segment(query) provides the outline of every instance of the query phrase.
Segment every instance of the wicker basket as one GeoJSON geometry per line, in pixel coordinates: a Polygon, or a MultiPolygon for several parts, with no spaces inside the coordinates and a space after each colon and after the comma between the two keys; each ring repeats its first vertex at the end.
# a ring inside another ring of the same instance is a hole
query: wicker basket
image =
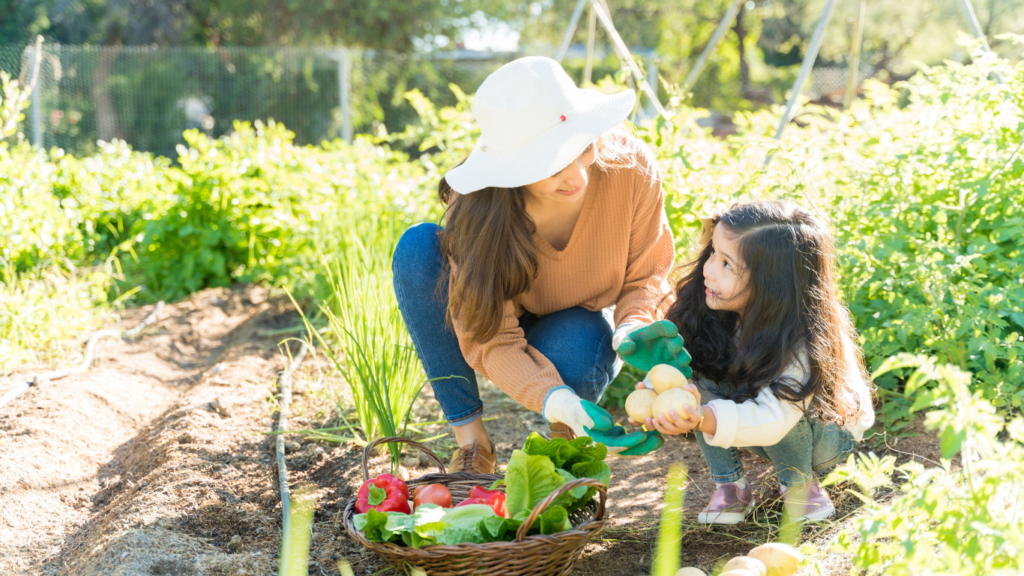
{"type": "MultiPolygon", "coordinates": [[[[515,541],[478,544],[435,545],[417,549],[385,543],[367,541],[354,524],[356,497],[349,501],[344,512],[344,525],[354,539],[379,555],[392,565],[416,566],[431,576],[464,576],[480,574],[507,576],[564,576],[570,574],[588,541],[603,528],[607,495],[605,484],[589,478],[580,478],[564,484],[537,505],[519,529],[515,541]],[[591,501],[580,510],[569,515],[573,529],[550,535],[526,535],[531,526],[545,509],[561,494],[581,486],[595,487],[600,498],[591,501]]],[[[391,437],[374,441],[364,449],[363,462],[364,481],[369,479],[368,460],[374,448],[381,444],[397,442],[412,445],[425,453],[441,472],[426,475],[409,481],[410,492],[417,486],[437,483],[445,485],[452,494],[454,503],[463,500],[474,485],[487,487],[504,476],[493,474],[448,473],[442,461],[422,444],[400,437],[391,437]]]]}

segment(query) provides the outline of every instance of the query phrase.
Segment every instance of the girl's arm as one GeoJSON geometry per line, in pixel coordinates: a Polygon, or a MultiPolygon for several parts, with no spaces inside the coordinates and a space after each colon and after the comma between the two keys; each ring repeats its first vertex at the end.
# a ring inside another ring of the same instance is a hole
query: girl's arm
{"type": "MultiPolygon", "coordinates": [[[[656,430],[666,435],[678,435],[685,434],[696,429],[706,434],[714,435],[717,430],[717,419],[713,410],[706,405],[696,409],[685,407],[682,414],[674,410],[666,414],[660,415],[656,418],[647,418],[643,424],[647,430],[656,430]],[[700,422],[703,414],[703,423],[700,422]]],[[[688,384],[682,388],[699,398],[699,393],[693,384],[688,384]]],[[[644,382],[637,382],[636,389],[646,388],[644,382]]],[[[633,426],[640,426],[630,418],[629,423],[633,426]]]]}
{"type": "MultiPolygon", "coordinates": [[[[648,418],[644,424],[649,430],[654,429],[666,435],[684,434],[699,428],[709,445],[721,447],[769,446],[777,443],[804,417],[804,412],[798,405],[777,399],[767,387],[756,398],[741,403],[722,399],[713,400],[696,410],[686,407],[683,414],[673,411],[656,419],[648,418]],[[700,423],[702,414],[704,421],[700,423]]],[[[697,390],[691,383],[683,388],[697,390]]],[[[638,388],[644,385],[638,382],[638,388]]]]}

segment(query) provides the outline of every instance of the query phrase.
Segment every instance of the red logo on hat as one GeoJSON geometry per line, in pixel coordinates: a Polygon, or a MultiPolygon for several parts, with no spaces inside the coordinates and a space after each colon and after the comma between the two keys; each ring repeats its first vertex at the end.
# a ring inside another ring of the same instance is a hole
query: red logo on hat
{"type": "Polygon", "coordinates": [[[561,121],[564,122],[566,121],[566,117],[565,115],[561,115],[560,118],[561,121]]]}

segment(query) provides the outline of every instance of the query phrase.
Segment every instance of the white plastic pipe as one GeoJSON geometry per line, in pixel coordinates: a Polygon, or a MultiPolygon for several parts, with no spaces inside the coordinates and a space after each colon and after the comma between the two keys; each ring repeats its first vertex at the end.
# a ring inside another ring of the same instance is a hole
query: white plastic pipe
{"type": "Polygon", "coordinates": [[[577,4],[572,14],[566,31],[559,46],[557,54],[555,59],[560,63],[564,58],[566,54],[572,38],[575,33],[583,8],[587,4],[587,0],[578,0],[577,4]]]}
{"type": "Polygon", "coordinates": [[[590,0],[592,8],[611,39],[613,44],[621,59],[626,62],[635,79],[660,115],[667,119],[670,117],[660,102],[656,93],[641,72],[614,26],[609,15],[603,8],[598,0],[590,0]]]}
{"type": "Polygon", "coordinates": [[[707,60],[709,56],[717,47],[739,12],[741,6],[745,0],[734,0],[727,10],[726,14],[720,23],[711,39],[699,57],[693,68],[689,73],[682,85],[682,94],[687,94],[695,83],[706,65],[707,60]]]}

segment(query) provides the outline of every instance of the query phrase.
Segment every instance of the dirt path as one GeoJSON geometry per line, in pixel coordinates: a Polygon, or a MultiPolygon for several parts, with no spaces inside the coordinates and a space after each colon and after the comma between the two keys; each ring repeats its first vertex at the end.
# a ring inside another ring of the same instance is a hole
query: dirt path
{"type": "MultiPolygon", "coordinates": [[[[277,343],[285,337],[266,333],[297,323],[285,298],[270,299],[260,287],[207,290],[166,308],[135,342],[103,340],[91,371],[33,389],[0,410],[0,574],[91,576],[149,575],[214,576],[276,574],[280,544],[280,505],[270,432],[276,423],[273,380],[289,359],[277,343]]],[[[773,480],[766,462],[748,454],[744,462],[765,502],[744,528],[708,530],[692,523],[714,488],[695,442],[677,437],[656,453],[637,459],[613,459],[607,529],[589,546],[575,573],[581,576],[646,574],[650,568],[667,469],[674,461],[686,462],[693,481],[688,485],[682,562],[710,570],[718,560],[747,551],[751,546],[775,534],[778,518],[773,480]]],[[[348,559],[359,575],[375,574],[386,566],[349,538],[340,522],[341,511],[361,483],[361,450],[353,443],[303,442],[301,436],[289,436],[288,476],[293,489],[303,485],[318,497],[309,574],[338,574],[337,559],[348,559]]],[[[503,463],[532,431],[547,431],[541,416],[523,409],[488,383],[481,387],[488,427],[503,463]]],[[[339,384],[314,357],[295,375],[296,385],[314,392],[295,397],[291,429],[333,425],[337,417],[332,390],[339,384]]],[[[841,504],[839,523],[805,529],[804,538],[823,547],[856,508],[849,502],[841,504]]],[[[442,418],[430,391],[425,390],[413,419],[422,423],[442,418]]],[[[933,456],[935,439],[925,436],[899,446],[906,453],[933,456]]],[[[822,566],[829,575],[848,572],[847,560],[832,554],[822,566]]],[[[412,438],[425,439],[449,432],[445,425],[420,426],[412,438]]],[[[129,311],[118,327],[134,327],[152,308],[129,311]]],[[[428,442],[444,459],[453,447],[450,435],[428,442]]],[[[38,366],[0,381],[3,390],[38,366]]],[[[413,466],[402,473],[418,477],[428,469],[413,466]]],[[[372,460],[373,471],[383,471],[383,457],[372,460]]]]}
{"type": "MultiPolygon", "coordinates": [[[[268,384],[285,359],[276,346],[277,338],[260,338],[258,332],[294,321],[281,302],[269,302],[263,289],[252,287],[235,291],[209,290],[163,310],[157,322],[145,330],[138,342],[101,341],[92,370],[29,391],[0,412],[0,574],[145,574],[267,574],[275,571],[278,534],[274,472],[266,439],[252,432],[269,430],[268,384]],[[242,534],[242,542],[226,548],[233,534],[242,534]],[[247,548],[248,541],[267,544],[247,548]]],[[[135,326],[152,308],[128,312],[120,328],[135,326]]],[[[0,385],[5,389],[21,375],[16,374],[0,385]]]]}

